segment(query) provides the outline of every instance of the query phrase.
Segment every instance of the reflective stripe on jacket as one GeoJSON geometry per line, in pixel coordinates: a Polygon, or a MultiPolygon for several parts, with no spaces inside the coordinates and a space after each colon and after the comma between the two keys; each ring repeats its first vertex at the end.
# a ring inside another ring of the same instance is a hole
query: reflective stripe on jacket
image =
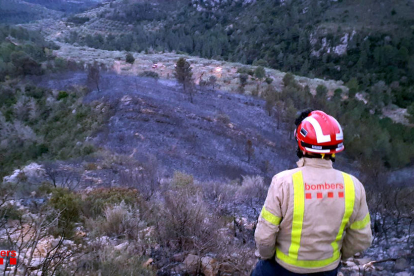
{"type": "Polygon", "coordinates": [[[363,185],[354,177],[332,168],[332,161],[320,159],[302,158],[298,163],[299,168],[282,172],[273,177],[264,206],[260,215],[255,234],[256,243],[261,257],[267,259],[274,257],[276,251],[276,261],[285,268],[295,273],[308,273],[326,271],[334,269],[338,266],[341,258],[347,258],[368,248],[371,243],[370,219],[363,185]]]}

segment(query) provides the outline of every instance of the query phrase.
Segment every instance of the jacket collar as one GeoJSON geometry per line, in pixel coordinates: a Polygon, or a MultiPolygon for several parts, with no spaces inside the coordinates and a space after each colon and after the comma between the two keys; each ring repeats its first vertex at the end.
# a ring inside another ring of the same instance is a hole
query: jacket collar
{"type": "Polygon", "coordinates": [[[333,168],[331,160],[328,160],[316,158],[310,158],[304,157],[298,160],[297,163],[298,167],[302,167],[307,166],[319,168],[333,168]]]}

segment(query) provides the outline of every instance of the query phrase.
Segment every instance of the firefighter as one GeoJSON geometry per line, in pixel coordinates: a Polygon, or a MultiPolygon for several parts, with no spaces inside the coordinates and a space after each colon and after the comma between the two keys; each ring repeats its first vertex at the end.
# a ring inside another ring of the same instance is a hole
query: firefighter
{"type": "Polygon", "coordinates": [[[252,276],[267,275],[289,276],[294,275],[337,275],[341,259],[346,259],[368,248],[371,244],[372,237],[370,225],[370,217],[367,205],[364,187],[356,177],[332,168],[332,163],[336,154],[344,150],[342,128],[336,119],[322,111],[313,111],[309,110],[302,113],[296,121],[295,135],[298,145],[297,155],[301,159],[297,162],[298,168],[281,172],[273,177],[265,202],[260,215],[255,233],[255,241],[261,258],[252,272],[252,276]]]}

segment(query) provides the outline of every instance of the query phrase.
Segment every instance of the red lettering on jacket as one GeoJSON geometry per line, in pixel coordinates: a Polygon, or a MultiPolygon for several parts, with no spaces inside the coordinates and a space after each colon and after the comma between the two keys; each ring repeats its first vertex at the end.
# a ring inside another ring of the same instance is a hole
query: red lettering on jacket
{"type": "Polygon", "coordinates": [[[305,183],[305,190],[309,191],[310,190],[331,190],[340,189],[338,190],[344,189],[344,187],[342,183],[331,184],[327,183],[321,184],[311,184],[305,183]]]}

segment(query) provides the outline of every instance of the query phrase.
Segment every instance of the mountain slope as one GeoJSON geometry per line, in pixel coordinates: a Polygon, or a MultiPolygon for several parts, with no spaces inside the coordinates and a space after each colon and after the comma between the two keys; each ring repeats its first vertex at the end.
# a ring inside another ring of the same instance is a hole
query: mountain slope
{"type": "Polygon", "coordinates": [[[116,1],[95,14],[87,13],[80,15],[90,18],[90,21],[74,29],[66,35],[66,41],[108,50],[145,51],[175,51],[208,58],[221,59],[248,64],[268,66],[277,69],[311,77],[328,78],[348,82],[353,80],[355,89],[374,97],[371,87],[383,80],[391,92],[392,97],[382,100],[381,105],[395,104],[404,108],[411,104],[414,100],[414,5],[412,1],[383,1],[379,3],[372,0],[362,2],[356,1],[263,1],[193,1],[166,2],[162,1],[150,2],[144,1],[132,2],[116,1]]]}
{"type": "Polygon", "coordinates": [[[51,10],[41,5],[35,4],[20,0],[0,0],[0,23],[14,24],[23,23],[45,18],[58,18],[63,14],[60,12],[51,10]]]}

